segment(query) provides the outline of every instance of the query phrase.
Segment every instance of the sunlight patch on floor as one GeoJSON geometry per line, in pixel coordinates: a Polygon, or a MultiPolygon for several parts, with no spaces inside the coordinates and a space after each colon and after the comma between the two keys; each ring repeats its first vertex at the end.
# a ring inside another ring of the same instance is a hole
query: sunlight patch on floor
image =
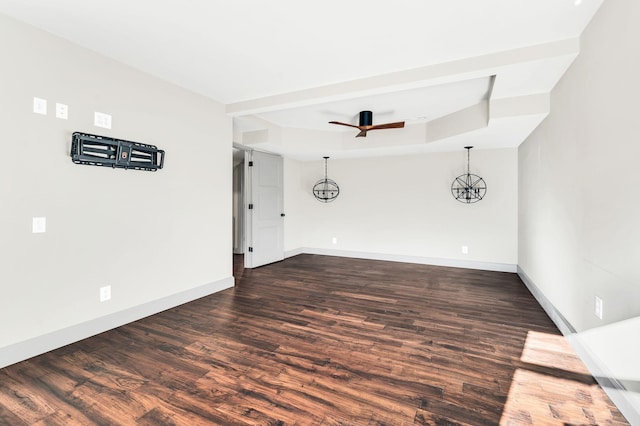
{"type": "Polygon", "coordinates": [[[565,379],[561,379],[519,368],[515,373],[500,424],[501,425],[604,425],[626,424],[614,420],[609,407],[606,396],[600,387],[596,384],[588,385],[565,379]]]}
{"type": "Polygon", "coordinates": [[[529,331],[521,357],[522,361],[530,364],[539,365],[544,367],[555,368],[581,374],[592,375],[574,351],[569,343],[564,336],[538,332],[533,331],[529,331]]]}
{"type": "Polygon", "coordinates": [[[499,425],[626,425],[623,419],[614,418],[609,400],[603,390],[596,383],[586,383],[589,372],[563,336],[529,331],[521,358],[522,362],[532,366],[519,368],[515,371],[501,420],[499,425]],[[575,380],[555,377],[552,370],[572,372],[582,376],[581,380],[575,380]]]}

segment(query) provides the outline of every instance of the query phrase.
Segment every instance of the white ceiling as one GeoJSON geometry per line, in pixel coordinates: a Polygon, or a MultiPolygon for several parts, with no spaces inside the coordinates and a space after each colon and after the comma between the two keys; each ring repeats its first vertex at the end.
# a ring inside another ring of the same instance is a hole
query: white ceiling
{"type": "MultiPolygon", "coordinates": [[[[482,77],[433,86],[421,87],[352,98],[348,99],[260,113],[258,116],[279,126],[286,127],[298,127],[321,130],[346,131],[343,127],[327,125],[329,120],[358,123],[359,112],[365,110],[375,111],[374,121],[383,122],[402,120],[413,123],[422,122],[435,119],[473,105],[487,98],[491,87],[491,77],[482,77]]],[[[357,134],[359,130],[349,130],[353,135],[357,134]]]]}
{"type": "Polygon", "coordinates": [[[302,159],[316,159],[329,152],[334,156],[388,155],[435,150],[461,149],[463,143],[482,148],[518,146],[548,113],[548,94],[579,52],[579,35],[604,0],[394,0],[326,0],[320,3],[291,0],[0,0],[0,11],[114,59],[226,104],[228,113],[234,117],[234,141],[302,159]],[[358,111],[373,110],[374,123],[407,120],[405,129],[381,130],[359,139],[357,145],[351,140],[358,130],[329,125],[330,120],[357,122],[358,111]]]}

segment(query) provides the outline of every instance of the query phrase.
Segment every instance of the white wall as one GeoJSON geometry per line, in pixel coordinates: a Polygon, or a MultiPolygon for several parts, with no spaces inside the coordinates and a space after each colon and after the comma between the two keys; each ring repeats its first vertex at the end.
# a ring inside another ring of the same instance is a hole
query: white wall
{"type": "Polygon", "coordinates": [[[520,172],[520,254],[519,265],[574,327],[579,331],[640,315],[640,272],[636,263],[640,258],[640,202],[636,194],[640,153],[638,107],[640,96],[640,55],[636,54],[640,46],[640,5],[636,2],[606,2],[582,36],[582,53],[552,93],[551,114],[520,148],[519,156],[520,172]],[[604,317],[601,322],[593,313],[594,295],[604,298],[604,317]]]}
{"type": "Polygon", "coordinates": [[[517,149],[503,149],[499,150],[471,150],[471,171],[483,177],[488,185],[487,197],[475,204],[462,204],[454,199],[449,190],[453,179],[466,171],[466,151],[380,158],[329,160],[329,177],[337,182],[341,191],[339,197],[332,203],[319,203],[312,195],[312,187],[324,174],[323,161],[311,162],[285,161],[285,251],[293,251],[303,248],[334,251],[403,256],[407,259],[441,260],[446,259],[469,263],[480,262],[514,266],[517,262],[517,149]],[[470,249],[466,256],[460,252],[464,244],[470,249]],[[332,243],[332,237],[337,237],[337,244],[332,243]]]}
{"type": "Polygon", "coordinates": [[[0,169],[0,325],[0,361],[2,365],[2,348],[151,302],[213,283],[232,281],[231,204],[231,123],[222,105],[167,83],[0,15],[0,128],[2,165],[0,169]],[[156,172],[130,171],[73,164],[69,155],[71,136],[75,130],[156,145],[166,151],[165,169],[156,172]],[[92,126],[94,110],[113,115],[112,131],[92,126]],[[47,233],[31,234],[31,221],[33,216],[47,217],[47,233]],[[46,116],[32,113],[33,96],[47,99],[49,112],[46,116]],[[69,120],[55,119],[54,108],[56,101],[69,105],[69,120]],[[112,301],[99,303],[99,286],[112,285],[112,301]]]}
{"type": "Polygon", "coordinates": [[[640,383],[640,339],[640,321],[625,322],[625,327],[605,326],[640,316],[640,220],[640,201],[638,197],[640,146],[640,124],[638,104],[640,97],[640,25],[640,2],[615,0],[605,2],[581,37],[581,53],[552,93],[550,115],[519,149],[519,266],[559,313],[578,332],[589,330],[590,349],[594,357],[606,361],[611,349],[632,355],[624,365],[615,365],[616,379],[640,383]],[[603,320],[594,315],[594,296],[600,296],[604,302],[603,320]]]}

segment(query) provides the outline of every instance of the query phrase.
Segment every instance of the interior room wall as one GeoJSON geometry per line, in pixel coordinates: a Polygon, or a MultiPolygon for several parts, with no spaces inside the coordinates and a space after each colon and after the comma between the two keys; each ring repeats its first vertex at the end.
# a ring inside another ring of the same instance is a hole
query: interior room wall
{"type": "Polygon", "coordinates": [[[637,116],[637,103],[640,96],[640,55],[629,54],[640,48],[640,28],[636,25],[640,16],[640,6],[632,2],[606,2],[582,35],[580,56],[553,91],[551,114],[520,148],[519,156],[520,170],[520,266],[578,332],[640,315],[640,272],[633,261],[640,258],[640,225],[637,219],[640,215],[640,203],[634,195],[640,146],[637,142],[640,126],[637,116]],[[594,315],[594,296],[600,296],[604,302],[603,320],[594,315]]]}
{"type": "Polygon", "coordinates": [[[291,160],[285,160],[285,250],[293,253],[302,251],[384,258],[391,260],[400,260],[504,269],[515,268],[517,260],[517,149],[471,150],[471,171],[485,178],[488,188],[484,199],[474,204],[462,204],[453,198],[450,188],[455,177],[466,172],[466,151],[377,158],[328,160],[328,176],[337,182],[340,188],[340,195],[335,201],[328,203],[317,202],[312,193],[312,187],[324,174],[324,161],[303,162],[291,160]],[[462,246],[468,246],[468,254],[462,254],[462,246]]]}
{"type": "Polygon", "coordinates": [[[3,350],[17,344],[153,302],[207,286],[211,289],[232,285],[232,238],[230,214],[232,198],[231,123],[220,104],[167,83],[21,23],[0,14],[0,67],[0,136],[2,140],[2,166],[0,170],[0,287],[3,291],[0,300],[0,364],[7,364],[3,350]],[[156,172],[135,171],[73,164],[69,154],[73,131],[114,137],[158,146],[167,152],[163,169],[156,172]],[[112,130],[93,126],[94,111],[112,114],[112,130]],[[47,115],[33,114],[33,97],[47,99],[47,115]],[[32,217],[46,217],[46,233],[32,234],[32,217]],[[68,120],[55,118],[55,103],[68,104],[68,120]],[[112,300],[100,303],[99,288],[111,285],[112,300]]]}
{"type": "MultiPolygon", "coordinates": [[[[637,338],[640,332],[640,272],[636,263],[640,257],[640,204],[635,189],[639,182],[637,170],[640,156],[638,106],[640,95],[640,57],[637,53],[640,47],[640,4],[635,2],[606,1],[582,35],[580,55],[552,92],[550,116],[519,148],[519,266],[522,272],[577,334],[578,339],[583,336],[592,356],[615,374],[614,379],[636,384],[631,387],[640,392],[640,344],[637,338]],[[595,315],[595,297],[603,300],[602,320],[595,315]],[[610,353],[626,354],[622,357],[612,358],[610,353]]],[[[639,397],[635,409],[640,413],[639,397]]]]}

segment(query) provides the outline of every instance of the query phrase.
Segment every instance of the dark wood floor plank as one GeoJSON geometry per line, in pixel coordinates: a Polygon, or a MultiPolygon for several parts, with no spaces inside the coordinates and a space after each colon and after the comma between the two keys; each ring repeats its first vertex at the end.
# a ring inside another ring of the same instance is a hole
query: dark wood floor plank
{"type": "Polygon", "coordinates": [[[90,424],[187,425],[368,425],[627,424],[515,274],[310,255],[300,255],[266,267],[247,270],[235,259],[236,287],[198,300],[0,370],[0,425],[86,425],[90,424]]]}
{"type": "Polygon", "coordinates": [[[24,382],[15,372],[10,369],[0,373],[0,405],[19,419],[27,424],[32,424],[52,414],[56,411],[55,407],[49,403],[46,389],[31,386],[31,382],[24,382]]]}
{"type": "Polygon", "coordinates": [[[4,425],[21,426],[25,426],[29,424],[29,423],[16,415],[11,408],[12,406],[10,403],[8,404],[0,399],[0,424],[4,425]]]}

